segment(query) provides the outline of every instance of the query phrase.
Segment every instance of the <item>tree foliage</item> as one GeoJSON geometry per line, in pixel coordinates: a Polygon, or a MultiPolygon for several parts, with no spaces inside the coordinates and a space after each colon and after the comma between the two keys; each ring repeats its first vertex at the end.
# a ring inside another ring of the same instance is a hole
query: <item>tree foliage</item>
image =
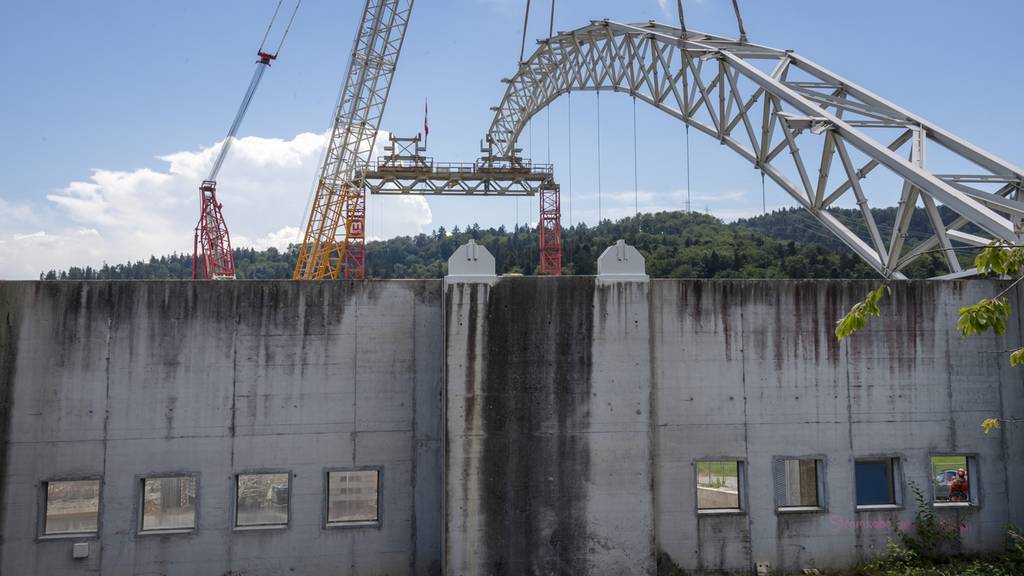
{"type": "MultiPolygon", "coordinates": [[[[596,273],[596,260],[602,251],[620,238],[635,246],[646,258],[648,274],[655,277],[734,278],[873,278],[876,274],[854,254],[815,242],[780,239],[742,224],[728,224],[708,215],[675,211],[646,214],[614,221],[606,220],[596,227],[580,224],[562,229],[564,274],[592,275],[596,273]]],[[[456,249],[470,239],[484,246],[495,256],[497,273],[537,274],[539,259],[539,237],[536,228],[483,228],[474,224],[462,229],[457,227],[450,231],[440,228],[430,233],[399,237],[367,243],[367,277],[372,278],[439,278],[447,273],[447,260],[456,249]]],[[[60,280],[125,279],[191,279],[192,258],[190,254],[175,254],[122,264],[48,271],[40,279],[60,280]]],[[[298,254],[295,246],[283,250],[235,249],[235,259],[238,278],[251,279],[290,278],[298,254]]]]}
{"type": "Polygon", "coordinates": [[[879,301],[883,297],[891,294],[891,290],[888,285],[883,284],[876,289],[869,292],[863,301],[856,303],[849,312],[837,321],[835,332],[837,338],[841,340],[863,328],[869,318],[880,315],[879,301]]]}

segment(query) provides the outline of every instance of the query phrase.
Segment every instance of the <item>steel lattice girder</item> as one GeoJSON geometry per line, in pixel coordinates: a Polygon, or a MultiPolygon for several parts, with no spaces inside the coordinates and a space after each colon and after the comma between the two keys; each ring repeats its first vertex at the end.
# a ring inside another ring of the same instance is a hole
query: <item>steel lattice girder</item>
{"type": "Polygon", "coordinates": [[[961,269],[952,242],[975,247],[996,239],[1020,243],[1024,205],[1017,197],[1024,185],[1024,171],[794,53],[690,30],[684,39],[679,29],[655,23],[627,25],[605,20],[537,42],[539,47],[511,78],[488,133],[505,155],[513,148],[528,119],[568,91],[610,90],[628,93],[716,139],[765,173],[813,216],[883,276],[902,278],[900,270],[919,256],[938,249],[944,256],[952,278],[977,272],[961,269]],[[870,209],[868,192],[878,193],[865,179],[880,167],[902,186],[896,220],[887,242],[870,209]],[[851,192],[864,220],[861,236],[826,210],[851,192]],[[905,240],[918,198],[923,203],[933,234],[908,250],[905,240]],[[940,151],[941,162],[926,163],[926,149],[940,151]],[[944,223],[940,203],[959,217],[944,223]],[[819,169],[815,179],[807,169],[811,159],[819,169]],[[939,164],[953,167],[948,173],[932,171],[939,164]],[[975,233],[961,232],[970,225],[975,233]]]}
{"type": "Polygon", "coordinates": [[[346,277],[361,278],[363,273],[364,243],[365,195],[362,183],[353,181],[357,170],[364,169],[368,165],[381,119],[389,94],[414,0],[366,0],[327,148],[293,278],[298,279],[337,278],[344,267],[346,277]]]}
{"type": "Polygon", "coordinates": [[[412,194],[416,195],[477,196],[534,196],[546,185],[553,185],[553,173],[549,170],[518,173],[501,172],[472,169],[444,172],[427,169],[419,171],[401,170],[388,170],[379,168],[369,170],[359,175],[367,191],[373,194],[390,195],[412,194]]]}

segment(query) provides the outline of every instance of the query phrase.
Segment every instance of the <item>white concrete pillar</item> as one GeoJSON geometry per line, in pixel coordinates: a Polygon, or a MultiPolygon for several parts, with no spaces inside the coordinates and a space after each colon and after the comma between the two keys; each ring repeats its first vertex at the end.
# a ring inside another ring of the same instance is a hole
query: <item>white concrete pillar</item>
{"type": "Polygon", "coordinates": [[[645,271],[645,259],[636,248],[620,239],[613,245],[607,248],[600,256],[597,261],[598,275],[598,285],[617,282],[648,282],[649,278],[645,271]]]}
{"type": "Polygon", "coordinates": [[[467,243],[459,247],[448,260],[448,274],[445,278],[445,284],[458,283],[485,283],[492,284],[496,279],[496,268],[495,259],[485,247],[477,244],[471,238],[467,243]]]}

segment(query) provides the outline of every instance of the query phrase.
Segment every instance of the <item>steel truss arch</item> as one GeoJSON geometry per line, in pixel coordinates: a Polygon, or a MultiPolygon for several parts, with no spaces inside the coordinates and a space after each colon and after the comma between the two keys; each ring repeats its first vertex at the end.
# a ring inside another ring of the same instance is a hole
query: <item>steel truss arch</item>
{"type": "Polygon", "coordinates": [[[628,93],[712,137],[761,170],[813,216],[884,277],[903,278],[901,270],[922,254],[940,252],[950,272],[940,277],[965,277],[977,272],[960,266],[955,245],[980,246],[996,239],[1020,244],[1024,204],[1018,196],[1024,185],[1024,171],[793,52],[692,31],[684,36],[680,29],[652,22],[628,25],[604,20],[539,41],[537,50],[519,66],[495,112],[487,137],[504,156],[514,156],[516,141],[529,119],[562,95],[571,91],[609,90],[628,93]],[[875,220],[868,201],[880,183],[900,195],[891,231],[875,220]],[[911,245],[907,242],[910,223],[919,200],[924,207],[932,233],[911,245]],[[827,210],[848,194],[860,209],[861,222],[843,222],[827,210]]]}

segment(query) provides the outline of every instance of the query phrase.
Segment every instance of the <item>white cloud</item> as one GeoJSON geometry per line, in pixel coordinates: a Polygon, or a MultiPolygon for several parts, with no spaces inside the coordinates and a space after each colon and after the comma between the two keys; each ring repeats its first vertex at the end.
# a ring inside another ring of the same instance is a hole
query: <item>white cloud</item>
{"type": "Polygon", "coordinates": [[[13,203],[6,201],[0,196],[0,229],[9,230],[35,223],[37,219],[37,216],[28,203],[13,203]]]}
{"type": "MultiPolygon", "coordinates": [[[[44,270],[146,259],[151,255],[190,252],[199,206],[199,186],[219,149],[220,143],[194,151],[181,151],[157,157],[168,164],[165,169],[97,169],[86,179],[72,182],[36,205],[11,203],[0,198],[0,278],[34,278],[44,270]]],[[[236,140],[218,180],[218,193],[234,246],[250,246],[261,249],[272,246],[282,249],[299,239],[300,227],[304,225],[311,187],[320,166],[325,134],[302,133],[290,139],[247,137],[236,140]]],[[[426,231],[433,217],[423,197],[404,197],[386,202],[387,217],[368,211],[368,226],[384,237],[426,231]]]]}

